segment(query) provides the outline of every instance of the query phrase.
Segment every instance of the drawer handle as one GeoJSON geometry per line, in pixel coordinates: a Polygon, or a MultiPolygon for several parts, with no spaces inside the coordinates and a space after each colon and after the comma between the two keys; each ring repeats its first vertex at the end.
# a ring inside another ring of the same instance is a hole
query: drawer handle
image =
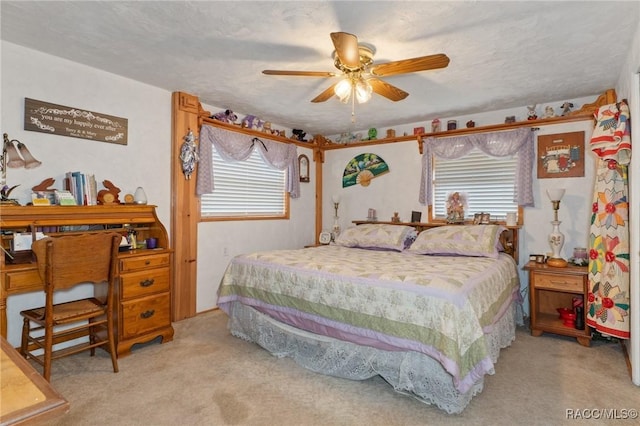
{"type": "Polygon", "coordinates": [[[146,260],[145,263],[145,265],[148,265],[152,262],[150,260],[146,260]]]}
{"type": "Polygon", "coordinates": [[[146,280],[142,281],[139,283],[141,287],[148,287],[154,284],[154,279],[144,279],[146,280]]]}
{"type": "Polygon", "coordinates": [[[140,314],[140,317],[143,319],[147,319],[153,316],[155,312],[155,310],[148,310],[140,314]]]}

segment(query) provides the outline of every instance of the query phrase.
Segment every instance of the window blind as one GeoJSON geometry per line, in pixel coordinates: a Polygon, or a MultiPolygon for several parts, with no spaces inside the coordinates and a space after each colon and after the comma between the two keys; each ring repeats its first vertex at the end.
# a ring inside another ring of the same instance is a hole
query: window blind
{"type": "Polygon", "coordinates": [[[254,150],[249,158],[243,161],[226,161],[219,155],[214,146],[212,155],[214,174],[214,193],[201,195],[201,216],[206,217],[247,217],[284,216],[286,212],[286,171],[275,169],[266,164],[258,151],[254,150]]]}
{"type": "Polygon", "coordinates": [[[466,156],[456,159],[440,159],[436,157],[434,161],[434,179],[433,183],[434,193],[434,217],[440,219],[446,218],[446,200],[450,194],[457,191],[465,195],[466,202],[465,215],[467,219],[472,219],[475,213],[490,213],[492,220],[505,220],[507,212],[517,212],[518,206],[513,202],[516,173],[517,157],[490,157],[478,149],[474,149],[466,156]]]}

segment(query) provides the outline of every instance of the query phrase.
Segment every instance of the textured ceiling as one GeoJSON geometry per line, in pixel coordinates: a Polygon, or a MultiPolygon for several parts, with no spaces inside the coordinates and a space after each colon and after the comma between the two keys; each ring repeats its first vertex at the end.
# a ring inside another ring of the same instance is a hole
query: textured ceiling
{"type": "Polygon", "coordinates": [[[259,117],[286,127],[304,129],[307,133],[331,135],[347,131],[386,126],[576,98],[598,94],[615,85],[640,19],[640,2],[544,2],[471,2],[327,1],[317,2],[235,1],[213,2],[153,2],[1,1],[1,39],[172,91],[184,91],[198,96],[203,103],[259,117]],[[356,124],[350,123],[351,106],[340,103],[335,97],[324,103],[309,102],[336,80],[323,78],[267,76],[260,73],[264,69],[335,71],[331,55],[334,50],[329,34],[336,31],[350,32],[376,48],[375,64],[445,52],[451,60],[448,68],[388,77],[384,80],[410,93],[406,99],[395,103],[375,94],[371,102],[356,106],[356,124]]]}

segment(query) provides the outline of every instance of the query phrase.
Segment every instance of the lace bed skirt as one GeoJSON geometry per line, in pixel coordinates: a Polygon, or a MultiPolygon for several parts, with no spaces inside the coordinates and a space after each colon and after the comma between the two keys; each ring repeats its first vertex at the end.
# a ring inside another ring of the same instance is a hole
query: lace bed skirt
{"type": "MultiPolygon", "coordinates": [[[[290,357],[298,364],[317,373],[355,380],[364,380],[378,375],[391,384],[396,391],[412,396],[427,404],[433,404],[450,414],[462,412],[474,396],[482,391],[484,379],[480,379],[464,394],[455,389],[452,376],[444,370],[439,362],[421,353],[408,351],[404,352],[385,351],[310,333],[279,322],[245,305],[234,302],[230,309],[229,329],[233,336],[256,343],[277,357],[290,357]]],[[[494,327],[488,337],[491,360],[495,363],[498,358],[500,349],[510,345],[515,338],[516,318],[515,302],[511,308],[494,327]]]]}

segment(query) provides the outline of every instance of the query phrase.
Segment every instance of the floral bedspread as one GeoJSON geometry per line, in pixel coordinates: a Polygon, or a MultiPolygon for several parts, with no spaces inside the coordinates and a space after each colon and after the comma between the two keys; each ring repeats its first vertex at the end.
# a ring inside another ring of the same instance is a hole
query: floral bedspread
{"type": "Polygon", "coordinates": [[[438,360],[453,377],[457,388],[463,392],[487,373],[494,372],[484,335],[509,307],[518,294],[519,282],[516,264],[506,253],[496,259],[476,257],[432,256],[341,247],[334,245],[295,250],[278,250],[238,256],[230,262],[219,289],[218,306],[229,314],[230,302],[238,301],[268,312],[277,312],[280,319],[315,332],[317,328],[304,325],[311,323],[344,332],[344,336],[381,340],[385,347],[422,352],[438,360]]]}

